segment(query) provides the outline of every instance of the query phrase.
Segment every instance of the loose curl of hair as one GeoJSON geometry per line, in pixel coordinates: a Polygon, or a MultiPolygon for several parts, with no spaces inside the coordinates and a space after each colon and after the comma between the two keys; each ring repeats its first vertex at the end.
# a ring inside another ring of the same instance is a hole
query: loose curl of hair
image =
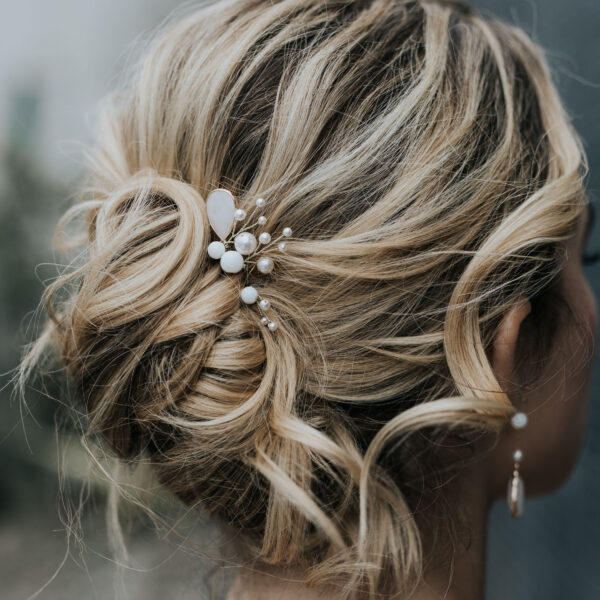
{"type": "Polygon", "coordinates": [[[406,590],[423,574],[423,530],[416,516],[421,498],[434,494],[440,439],[460,434],[468,445],[479,432],[499,433],[515,410],[489,365],[488,349],[502,315],[523,297],[541,299],[560,273],[566,246],[584,205],[584,152],[558,97],[542,52],[520,29],[479,16],[462,3],[430,0],[237,0],[206,5],[163,27],[132,74],[106,102],[84,192],[57,225],[69,247],[85,246],[84,262],[49,285],[43,299],[49,315],[44,331],[27,352],[20,368],[25,378],[47,347],[55,348],[87,414],[87,434],[99,436],[124,461],[150,459],[162,484],[190,506],[199,504],[242,533],[252,558],[267,564],[308,568],[308,584],[339,582],[345,598],[406,590]],[[294,233],[272,274],[260,280],[259,292],[270,299],[281,326],[274,334],[261,325],[259,311],[239,301],[245,274],[225,275],[206,252],[211,237],[204,200],[214,187],[229,188],[245,209],[260,195],[267,199],[268,232],[290,226],[294,233]],[[76,217],[83,217],[82,232],[69,238],[63,230],[76,217]]]}

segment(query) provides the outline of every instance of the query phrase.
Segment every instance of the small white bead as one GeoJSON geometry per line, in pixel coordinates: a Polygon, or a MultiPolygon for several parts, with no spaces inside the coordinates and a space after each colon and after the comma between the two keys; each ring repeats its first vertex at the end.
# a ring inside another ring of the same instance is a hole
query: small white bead
{"type": "Polygon", "coordinates": [[[252,286],[247,286],[242,289],[240,295],[243,302],[247,304],[252,304],[256,302],[258,295],[257,290],[252,286]]]}
{"type": "Polygon", "coordinates": [[[264,274],[268,274],[273,270],[274,266],[273,260],[269,257],[263,257],[258,260],[257,264],[257,268],[260,273],[264,274]]]}
{"type": "Polygon", "coordinates": [[[258,198],[256,201],[256,206],[260,208],[264,206],[265,204],[265,199],[263,198],[258,198]]]}
{"type": "Polygon", "coordinates": [[[276,330],[278,326],[276,322],[271,321],[268,323],[268,327],[270,331],[274,331],[276,330]]]}
{"type": "Polygon", "coordinates": [[[269,243],[271,240],[271,236],[270,234],[266,232],[262,232],[259,236],[259,242],[264,245],[269,243]]]}
{"type": "Polygon", "coordinates": [[[263,225],[265,225],[267,222],[267,218],[264,216],[260,216],[258,219],[258,224],[263,225]]]}
{"type": "Polygon", "coordinates": [[[289,227],[285,227],[282,232],[282,235],[286,237],[290,237],[292,234],[292,229],[289,227]]]}
{"type": "Polygon", "coordinates": [[[235,251],[231,250],[227,251],[221,256],[220,263],[222,270],[227,273],[237,273],[242,270],[244,264],[244,260],[242,255],[235,251]]]}
{"type": "Polygon", "coordinates": [[[267,317],[263,317],[261,318],[261,322],[263,325],[267,325],[269,323],[269,319],[267,317]]]}
{"type": "Polygon", "coordinates": [[[523,456],[522,450],[518,449],[514,451],[513,455],[513,459],[516,461],[521,461],[523,456]]]}
{"type": "Polygon", "coordinates": [[[237,221],[243,221],[246,217],[246,211],[242,209],[236,209],[234,213],[234,219],[237,221]]]}
{"type": "Polygon", "coordinates": [[[527,424],[528,418],[526,414],[522,412],[516,412],[511,418],[511,423],[512,427],[516,429],[520,429],[524,428],[527,424]]]}
{"type": "Polygon", "coordinates": [[[256,249],[257,245],[257,241],[254,235],[248,232],[243,232],[234,237],[234,244],[235,248],[240,254],[245,255],[249,255],[256,249]]]}
{"type": "Polygon", "coordinates": [[[218,241],[212,241],[209,245],[207,250],[210,257],[214,259],[219,259],[222,257],[226,250],[225,246],[222,242],[218,241]]]}
{"type": "Polygon", "coordinates": [[[265,299],[261,299],[259,302],[260,309],[267,310],[269,309],[271,305],[269,300],[265,299]]]}
{"type": "Polygon", "coordinates": [[[278,247],[279,251],[283,252],[285,251],[287,246],[285,242],[282,242],[278,244],[278,247]]]}

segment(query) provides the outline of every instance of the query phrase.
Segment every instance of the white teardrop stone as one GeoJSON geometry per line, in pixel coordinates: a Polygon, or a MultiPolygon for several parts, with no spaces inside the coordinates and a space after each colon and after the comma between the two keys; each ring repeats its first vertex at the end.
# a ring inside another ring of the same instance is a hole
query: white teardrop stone
{"type": "Polygon", "coordinates": [[[234,244],[235,248],[240,254],[245,255],[249,255],[256,249],[257,245],[257,241],[254,235],[248,232],[243,232],[234,237],[234,244]]]}
{"type": "Polygon", "coordinates": [[[258,294],[257,290],[252,286],[245,286],[241,291],[241,298],[244,303],[248,304],[252,304],[256,302],[258,294]]]}
{"type": "Polygon", "coordinates": [[[242,270],[244,264],[244,260],[241,254],[235,251],[230,250],[225,252],[222,256],[220,260],[220,264],[223,271],[227,273],[237,273],[242,270]]]}
{"type": "Polygon", "coordinates": [[[220,259],[226,250],[225,246],[222,242],[218,241],[214,241],[209,244],[207,251],[210,257],[214,259],[220,259]]]}
{"type": "Polygon", "coordinates": [[[235,206],[235,200],[232,194],[227,189],[219,188],[212,191],[208,196],[206,202],[207,215],[211,226],[219,238],[225,239],[231,230],[234,222],[235,206]]]}

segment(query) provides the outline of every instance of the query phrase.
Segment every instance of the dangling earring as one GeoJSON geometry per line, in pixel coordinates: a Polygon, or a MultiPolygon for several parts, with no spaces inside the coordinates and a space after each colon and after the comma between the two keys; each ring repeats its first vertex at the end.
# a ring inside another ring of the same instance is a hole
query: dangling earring
{"type": "MultiPolygon", "coordinates": [[[[510,511],[511,516],[515,518],[519,517],[523,514],[525,493],[525,489],[523,480],[520,474],[520,464],[523,457],[523,453],[521,449],[516,449],[513,454],[514,465],[512,474],[508,482],[507,491],[507,501],[510,511]]],[[[516,412],[511,419],[511,424],[514,429],[523,429],[527,424],[528,419],[526,414],[522,412],[516,412]]]]}

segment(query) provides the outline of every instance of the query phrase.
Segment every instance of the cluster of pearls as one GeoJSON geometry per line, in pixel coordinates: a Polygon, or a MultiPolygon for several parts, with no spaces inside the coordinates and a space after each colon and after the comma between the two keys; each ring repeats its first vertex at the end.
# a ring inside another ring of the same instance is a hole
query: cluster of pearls
{"type": "MultiPolygon", "coordinates": [[[[240,272],[247,263],[254,265],[259,273],[266,275],[273,271],[275,264],[271,256],[260,255],[263,251],[271,249],[276,246],[279,252],[286,252],[286,243],[281,239],[288,238],[292,235],[291,227],[284,227],[279,237],[273,239],[269,232],[263,231],[256,236],[251,230],[257,226],[263,226],[267,224],[267,216],[259,215],[255,222],[246,225],[236,231],[235,222],[243,224],[248,216],[246,211],[240,208],[233,210],[234,205],[233,196],[225,190],[220,189],[213,191],[219,193],[221,198],[227,193],[222,204],[212,203],[212,214],[209,210],[209,220],[213,229],[218,235],[224,231],[228,233],[233,229],[232,235],[220,235],[221,240],[211,242],[207,250],[210,257],[220,261],[221,268],[225,273],[234,274],[240,272]],[[231,225],[227,228],[229,221],[231,225]]],[[[251,305],[257,303],[262,315],[261,322],[271,331],[275,331],[279,325],[266,315],[271,306],[269,299],[261,297],[254,286],[250,285],[243,288],[240,293],[241,300],[246,304],[251,305]]],[[[265,198],[257,198],[252,213],[263,208],[266,203],[265,198]]]]}
{"type": "Polygon", "coordinates": [[[261,319],[262,324],[266,325],[271,331],[275,331],[279,325],[274,321],[273,321],[263,314],[264,312],[270,309],[271,305],[269,300],[260,296],[257,290],[254,286],[246,286],[241,291],[240,296],[242,301],[246,304],[255,304],[258,300],[258,305],[263,315],[261,319]]]}

